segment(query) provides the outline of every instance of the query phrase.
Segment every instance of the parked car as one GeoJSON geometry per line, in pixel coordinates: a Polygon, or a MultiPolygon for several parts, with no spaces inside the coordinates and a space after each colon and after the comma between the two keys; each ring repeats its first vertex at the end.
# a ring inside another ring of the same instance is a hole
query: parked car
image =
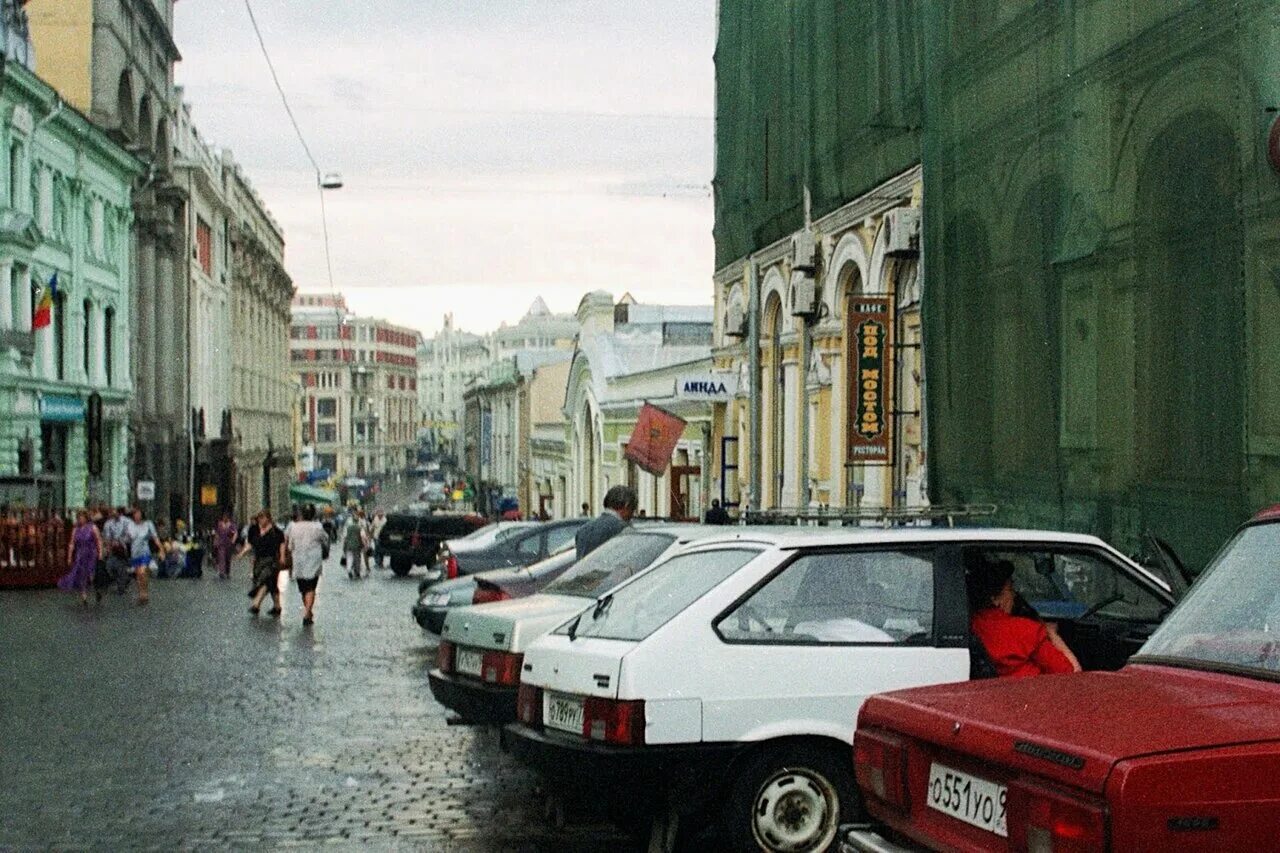
{"type": "Polygon", "coordinates": [[[694,545],[597,599],[595,605],[528,646],[521,663],[517,722],[503,731],[509,748],[552,780],[553,790],[584,792],[617,814],[676,811],[701,824],[717,821],[728,835],[724,847],[740,850],[825,850],[835,842],[838,826],[858,815],[850,721],[866,696],[903,687],[966,680],[972,668],[964,566],[978,557],[1013,561],[1018,582],[1035,605],[1053,613],[1087,667],[1119,667],[1171,607],[1175,596],[1163,581],[1095,537],[1023,530],[911,528],[772,533],[741,527],[740,532],[694,545]]]}
{"type": "Polygon", "coordinates": [[[874,824],[854,828],[842,842],[843,851],[912,849],[1126,851],[1274,849],[1280,833],[1280,791],[1273,778],[1280,761],[1280,578],[1275,567],[1280,548],[1280,507],[1257,515],[1230,540],[1175,610],[1120,672],[1005,680],[904,691],[871,698],[862,708],[855,737],[857,778],[874,824]]]}
{"type": "Polygon", "coordinates": [[[456,609],[446,616],[438,656],[438,667],[429,674],[430,688],[437,701],[470,720],[496,722],[515,720],[517,686],[523,652],[530,642],[590,605],[596,597],[691,542],[724,530],[700,525],[647,524],[624,531],[602,544],[536,595],[527,598],[456,609]]]}
{"type": "Polygon", "coordinates": [[[421,627],[436,634],[441,633],[446,616],[452,609],[488,602],[519,598],[534,594],[561,575],[575,563],[576,555],[573,544],[569,544],[560,551],[544,560],[531,566],[493,570],[426,585],[412,609],[413,616],[421,627]]]}
{"type": "Polygon", "coordinates": [[[446,540],[440,548],[435,562],[419,583],[419,594],[432,585],[454,579],[447,575],[447,555],[455,549],[459,551],[484,549],[501,539],[533,526],[536,522],[497,521],[489,523],[462,537],[446,540]]]}
{"type": "Polygon", "coordinates": [[[522,527],[508,535],[502,535],[487,544],[465,542],[466,548],[454,547],[454,543],[448,543],[438,556],[444,575],[450,578],[501,568],[527,566],[544,559],[574,541],[578,529],[589,520],[584,517],[542,522],[518,522],[522,527]]]}
{"type": "Polygon", "coordinates": [[[472,514],[437,512],[395,512],[387,515],[386,522],[378,538],[378,550],[388,558],[392,571],[399,576],[407,575],[414,566],[433,566],[442,542],[465,536],[485,524],[484,517],[472,514]]]}

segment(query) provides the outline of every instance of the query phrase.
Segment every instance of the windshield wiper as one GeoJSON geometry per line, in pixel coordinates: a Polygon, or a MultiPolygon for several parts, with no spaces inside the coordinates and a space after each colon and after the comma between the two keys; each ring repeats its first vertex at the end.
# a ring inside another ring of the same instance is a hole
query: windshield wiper
{"type": "Polygon", "coordinates": [[[567,634],[571,643],[576,639],[576,633],[583,615],[580,613],[569,626],[567,634]]]}
{"type": "Polygon", "coordinates": [[[613,594],[609,593],[599,599],[594,608],[592,617],[594,622],[607,612],[611,605],[613,600],[613,594]]]}

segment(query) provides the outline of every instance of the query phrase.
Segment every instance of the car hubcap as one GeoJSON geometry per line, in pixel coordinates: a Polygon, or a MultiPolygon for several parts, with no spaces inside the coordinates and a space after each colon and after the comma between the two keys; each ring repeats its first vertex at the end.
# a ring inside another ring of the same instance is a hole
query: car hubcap
{"type": "Polygon", "coordinates": [[[839,811],[838,796],[830,782],[813,770],[803,768],[778,771],[765,782],[758,793],[753,811],[753,830],[756,840],[763,848],[780,853],[798,853],[825,849],[832,843],[837,828],[836,817],[839,811]]]}

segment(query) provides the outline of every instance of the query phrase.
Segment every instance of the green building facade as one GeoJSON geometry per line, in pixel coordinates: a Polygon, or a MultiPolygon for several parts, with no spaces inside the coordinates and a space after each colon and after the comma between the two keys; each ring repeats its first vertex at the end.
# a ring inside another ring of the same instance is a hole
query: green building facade
{"type": "Polygon", "coordinates": [[[721,0],[717,71],[716,261],[721,268],[804,226],[805,188],[816,218],[918,161],[924,166],[923,301],[929,493],[934,502],[993,501],[1001,523],[1085,530],[1132,549],[1145,529],[1163,536],[1195,568],[1257,507],[1280,500],[1280,158],[1268,159],[1268,142],[1280,105],[1280,4],[1270,0],[986,2],[806,0],[721,0]]]}
{"type": "Polygon", "coordinates": [[[128,501],[128,405],[132,395],[128,350],[131,195],[133,182],[142,172],[137,160],[71,107],[21,63],[6,61],[0,79],[0,291],[0,503],[61,509],[101,502],[119,504],[128,501]],[[36,330],[32,325],[41,297],[56,275],[51,324],[36,330]]]}

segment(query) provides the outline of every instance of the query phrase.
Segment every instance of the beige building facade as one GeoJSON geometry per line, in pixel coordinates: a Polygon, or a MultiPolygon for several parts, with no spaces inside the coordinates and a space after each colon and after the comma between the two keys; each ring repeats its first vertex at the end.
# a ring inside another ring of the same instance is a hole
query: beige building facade
{"type": "Polygon", "coordinates": [[[911,169],[813,223],[809,228],[724,267],[715,274],[715,368],[739,377],[733,401],[716,405],[713,432],[713,489],[730,507],[776,509],[913,507],[927,504],[923,406],[924,385],[920,307],[923,282],[919,262],[919,221],[922,187],[920,168],[911,169]]]}

